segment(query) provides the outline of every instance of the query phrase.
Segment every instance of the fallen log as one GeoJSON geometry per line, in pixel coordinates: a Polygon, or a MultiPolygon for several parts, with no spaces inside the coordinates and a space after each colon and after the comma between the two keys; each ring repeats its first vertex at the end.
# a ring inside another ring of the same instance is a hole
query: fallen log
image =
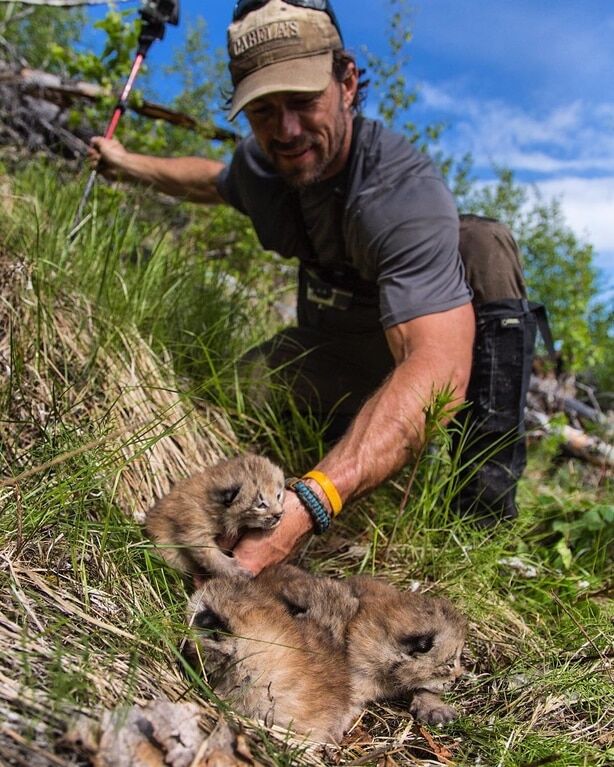
{"type": "Polygon", "coordinates": [[[541,431],[542,435],[555,435],[560,438],[564,449],[574,456],[596,465],[609,468],[614,468],[614,446],[595,436],[588,434],[584,431],[566,424],[560,424],[544,413],[529,407],[525,414],[525,421],[528,428],[534,430],[534,434],[541,431]]]}

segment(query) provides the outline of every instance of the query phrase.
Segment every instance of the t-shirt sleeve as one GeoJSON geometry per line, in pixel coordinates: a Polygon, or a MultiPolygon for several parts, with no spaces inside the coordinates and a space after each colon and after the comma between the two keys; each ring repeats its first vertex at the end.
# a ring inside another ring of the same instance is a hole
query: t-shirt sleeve
{"type": "Polygon", "coordinates": [[[422,316],[455,308],[471,301],[471,292],[465,280],[464,270],[458,249],[459,233],[459,220],[452,196],[441,178],[422,175],[405,179],[401,185],[396,184],[388,190],[380,190],[368,216],[379,222],[377,226],[378,235],[370,242],[376,266],[380,305],[380,320],[385,328],[422,316]]]}
{"type": "Polygon", "coordinates": [[[246,159],[244,142],[241,142],[235,151],[232,159],[230,163],[226,165],[218,175],[216,182],[217,190],[224,201],[242,213],[247,214],[246,206],[241,194],[241,184],[239,180],[242,174],[245,178],[246,159]]]}

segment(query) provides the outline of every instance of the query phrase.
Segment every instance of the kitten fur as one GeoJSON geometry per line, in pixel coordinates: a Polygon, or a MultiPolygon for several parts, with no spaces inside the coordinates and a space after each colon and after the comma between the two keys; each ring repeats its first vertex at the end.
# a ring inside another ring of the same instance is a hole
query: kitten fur
{"type": "Polygon", "coordinates": [[[194,575],[248,575],[234,559],[223,551],[217,542],[218,537],[237,538],[244,528],[273,529],[279,522],[283,511],[284,477],[282,470],[266,458],[247,453],[220,462],[180,482],[165,496],[156,502],[146,515],[146,531],[158,547],[161,554],[173,567],[194,575]]]}
{"type": "Polygon", "coordinates": [[[262,584],[291,606],[296,616],[314,621],[337,646],[344,648],[352,681],[352,704],[360,709],[368,702],[412,695],[410,713],[417,719],[433,724],[448,722],[456,718],[456,711],[436,695],[448,689],[462,673],[460,658],[466,633],[466,620],[447,600],[399,590],[386,581],[366,576],[357,576],[343,580],[315,576],[290,565],[281,565],[264,571],[258,578],[262,584]]]}
{"type": "Polygon", "coordinates": [[[367,702],[414,693],[410,711],[416,718],[432,723],[451,721],[457,715],[453,708],[442,702],[438,696],[460,673],[460,654],[464,640],[465,620],[448,601],[401,591],[384,581],[362,576],[341,580],[315,576],[291,565],[279,565],[263,571],[254,581],[218,578],[205,584],[190,600],[188,617],[194,616],[196,638],[188,642],[186,658],[206,675],[214,690],[243,714],[290,727],[316,740],[337,742],[367,702]]]}
{"type": "Polygon", "coordinates": [[[240,713],[263,721],[269,726],[275,724],[305,735],[316,741],[339,742],[352,719],[350,678],[342,649],[329,645],[324,634],[313,621],[298,619],[288,608],[286,604],[255,580],[217,577],[209,580],[191,597],[188,608],[188,620],[192,622],[193,635],[184,645],[183,654],[187,661],[205,677],[216,693],[240,713]]]}
{"type": "Polygon", "coordinates": [[[261,589],[278,597],[286,606],[289,612],[297,618],[309,621],[322,632],[322,637],[328,645],[345,652],[348,625],[359,609],[359,600],[350,590],[345,581],[332,578],[314,575],[298,567],[287,564],[280,564],[266,569],[257,576],[256,581],[261,589]]]}
{"type": "Polygon", "coordinates": [[[452,721],[457,715],[455,710],[439,698],[439,693],[449,689],[462,672],[461,655],[464,643],[467,623],[464,617],[448,600],[410,592],[401,592],[385,581],[366,576],[354,576],[346,581],[352,593],[359,600],[359,609],[348,625],[347,638],[347,657],[352,679],[353,703],[362,707],[366,702],[400,697],[412,693],[410,712],[415,718],[434,724],[452,721]]]}

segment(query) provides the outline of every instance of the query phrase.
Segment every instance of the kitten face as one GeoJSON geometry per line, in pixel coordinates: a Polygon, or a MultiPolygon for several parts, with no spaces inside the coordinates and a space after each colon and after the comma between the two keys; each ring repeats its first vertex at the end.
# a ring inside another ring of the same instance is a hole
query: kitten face
{"type": "Polygon", "coordinates": [[[281,469],[261,456],[247,454],[228,462],[227,472],[229,480],[212,490],[213,497],[225,518],[225,525],[228,529],[246,527],[252,528],[273,529],[279,522],[283,513],[284,487],[284,476],[281,469]]]}
{"type": "Polygon", "coordinates": [[[264,457],[251,454],[243,454],[222,461],[179,482],[148,511],[146,523],[148,534],[157,545],[160,553],[171,565],[183,571],[198,575],[251,576],[248,571],[242,569],[236,560],[220,547],[220,538],[225,539],[225,546],[231,546],[245,528],[271,529],[279,523],[283,511],[284,479],[282,470],[264,457]]]}
{"type": "Polygon", "coordinates": [[[235,668],[236,675],[237,664],[240,660],[240,647],[242,637],[244,643],[250,641],[250,637],[258,638],[258,628],[262,611],[277,607],[268,600],[257,600],[255,607],[250,607],[252,589],[248,581],[237,579],[223,579],[215,578],[208,581],[192,595],[188,605],[188,619],[196,639],[187,641],[184,653],[188,661],[196,668],[204,661],[213,687],[231,669],[235,668]],[[197,653],[196,644],[198,645],[203,654],[197,653]]]}
{"type": "Polygon", "coordinates": [[[397,697],[413,690],[421,689],[433,692],[441,692],[449,688],[462,672],[460,659],[465,637],[466,622],[463,616],[446,600],[398,591],[388,584],[371,579],[352,579],[352,586],[360,601],[360,609],[348,628],[348,649],[351,665],[356,671],[355,678],[362,695],[375,699],[385,697],[397,697]]]}

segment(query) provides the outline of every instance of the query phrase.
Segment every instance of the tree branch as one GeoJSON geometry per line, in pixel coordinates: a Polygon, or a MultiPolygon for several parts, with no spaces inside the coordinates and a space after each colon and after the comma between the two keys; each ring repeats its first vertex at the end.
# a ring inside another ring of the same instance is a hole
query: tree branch
{"type": "Polygon", "coordinates": [[[0,3],[9,4],[13,4],[16,2],[25,5],[55,7],[74,7],[100,5],[110,5],[112,2],[117,3],[123,3],[130,2],[133,0],[0,0],[0,3]]]}
{"type": "MultiPolygon", "coordinates": [[[[92,102],[98,101],[108,94],[100,85],[86,82],[65,82],[57,75],[38,70],[24,68],[20,71],[0,73],[0,85],[6,85],[18,88],[22,92],[56,105],[64,109],[80,99],[92,102]]],[[[139,103],[129,103],[129,109],[148,118],[161,120],[201,134],[214,140],[239,142],[240,136],[232,131],[212,125],[205,124],[186,114],[149,101],[145,100],[139,103]]]]}

